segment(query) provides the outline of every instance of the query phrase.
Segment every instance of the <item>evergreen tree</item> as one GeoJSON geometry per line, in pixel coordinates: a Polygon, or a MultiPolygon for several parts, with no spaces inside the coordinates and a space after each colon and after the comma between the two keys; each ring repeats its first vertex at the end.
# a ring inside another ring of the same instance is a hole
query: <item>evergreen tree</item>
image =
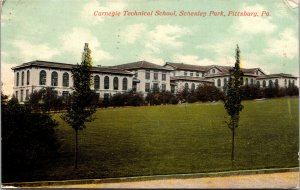
{"type": "Polygon", "coordinates": [[[237,44],[236,53],[236,60],[234,68],[230,70],[230,76],[229,81],[227,87],[227,89],[224,100],[224,106],[229,116],[229,121],[226,122],[228,126],[232,132],[232,147],[231,158],[233,164],[234,158],[234,148],[235,132],[235,128],[237,128],[239,124],[239,114],[241,110],[242,112],[243,106],[241,103],[241,88],[242,76],[243,74],[240,68],[240,52],[239,47],[237,44]]]}
{"type": "Polygon", "coordinates": [[[93,102],[93,98],[95,97],[95,93],[90,89],[91,83],[91,75],[90,71],[92,64],[91,51],[86,43],[85,45],[81,64],[72,69],[72,74],[74,82],[73,91],[70,104],[67,108],[67,113],[61,117],[74,129],[75,133],[75,169],[77,169],[78,157],[78,131],[86,127],[85,124],[86,122],[90,122],[93,120],[92,116],[96,110],[96,106],[93,102]]]}

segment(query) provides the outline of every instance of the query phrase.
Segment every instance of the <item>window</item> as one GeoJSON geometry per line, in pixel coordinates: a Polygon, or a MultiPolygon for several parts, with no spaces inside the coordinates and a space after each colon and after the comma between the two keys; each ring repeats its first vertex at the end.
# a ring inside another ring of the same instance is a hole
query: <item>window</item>
{"type": "Polygon", "coordinates": [[[40,70],[40,80],[39,84],[42,85],[46,85],[46,73],[43,69],[41,72],[40,70]]]}
{"type": "Polygon", "coordinates": [[[110,77],[106,76],[104,78],[104,89],[109,89],[109,78],[110,77]]]}
{"type": "Polygon", "coordinates": [[[217,82],[217,86],[220,87],[221,85],[221,79],[218,79],[217,82]]]}
{"type": "Polygon", "coordinates": [[[224,86],[227,85],[227,78],[224,78],[223,83],[224,81],[224,86]]]}
{"type": "Polygon", "coordinates": [[[213,75],[215,73],[215,69],[213,69],[212,71],[213,75]]]}
{"type": "Polygon", "coordinates": [[[266,82],[267,81],[263,80],[263,85],[264,89],[266,86],[266,82]]]}
{"type": "Polygon", "coordinates": [[[24,84],[24,70],[21,75],[21,86],[25,85],[24,84]]]}
{"type": "Polygon", "coordinates": [[[20,98],[18,96],[18,92],[17,90],[15,94],[16,98],[16,99],[20,98]]]}
{"type": "Polygon", "coordinates": [[[292,86],[296,85],[295,84],[295,81],[293,79],[292,81],[292,86]]]}
{"type": "Polygon", "coordinates": [[[187,76],[187,72],[185,70],[184,72],[184,76],[187,76]]]}
{"type": "Polygon", "coordinates": [[[273,87],[273,81],[271,80],[269,80],[269,87],[273,87]]]}
{"type": "Polygon", "coordinates": [[[124,87],[121,89],[126,90],[128,89],[128,82],[127,78],[123,78],[122,84],[123,83],[122,87],[124,87]]]}
{"type": "Polygon", "coordinates": [[[30,82],[30,72],[31,71],[27,70],[27,80],[26,84],[29,85],[30,84],[29,80],[30,82]]]}
{"type": "Polygon", "coordinates": [[[258,71],[256,71],[256,75],[260,74],[258,72],[258,71]]]}
{"type": "Polygon", "coordinates": [[[287,87],[287,80],[285,78],[284,83],[285,87],[287,87]]]}
{"type": "Polygon", "coordinates": [[[29,98],[29,90],[27,89],[26,91],[25,100],[28,100],[29,98]]]}
{"type": "Polygon", "coordinates": [[[19,86],[19,73],[17,73],[16,86],[19,86]]]}
{"type": "Polygon", "coordinates": [[[258,82],[256,84],[259,89],[260,87],[260,81],[256,81],[258,82]]]}
{"type": "Polygon", "coordinates": [[[150,71],[148,70],[146,70],[145,79],[150,79],[150,71]]]}
{"type": "Polygon", "coordinates": [[[255,84],[254,83],[254,80],[252,78],[251,80],[251,85],[255,84]]]}
{"type": "Polygon", "coordinates": [[[68,87],[69,85],[69,75],[66,71],[63,75],[63,85],[64,87],[68,87]]]}
{"type": "Polygon", "coordinates": [[[165,81],[166,81],[166,73],[162,73],[162,80],[165,81]]]}
{"type": "Polygon", "coordinates": [[[94,75],[94,88],[95,90],[99,90],[100,86],[100,78],[97,74],[95,77],[94,75]]]}
{"type": "Polygon", "coordinates": [[[171,93],[175,93],[175,86],[173,84],[171,87],[171,93]]]}
{"type": "Polygon", "coordinates": [[[279,83],[278,84],[278,79],[275,79],[275,87],[278,87],[279,83]]]}
{"type": "Polygon", "coordinates": [[[193,76],[193,72],[190,72],[190,76],[193,76]]]}
{"type": "Polygon", "coordinates": [[[159,90],[158,83],[154,83],[153,86],[153,91],[158,91],[159,90]]]}
{"type": "Polygon", "coordinates": [[[199,72],[196,72],[196,76],[199,76],[199,72]]]}
{"type": "Polygon", "coordinates": [[[191,88],[193,90],[195,90],[195,85],[196,84],[192,83],[191,88]]]}
{"type": "Polygon", "coordinates": [[[158,73],[156,72],[154,72],[154,80],[158,80],[158,73]]]}
{"type": "Polygon", "coordinates": [[[248,85],[248,78],[246,78],[245,81],[245,85],[248,85]]]}
{"type": "Polygon", "coordinates": [[[185,83],[185,89],[188,89],[189,87],[188,83],[185,83]]]}
{"type": "Polygon", "coordinates": [[[23,102],[23,90],[21,90],[20,97],[20,102],[23,102]]]}
{"type": "Polygon", "coordinates": [[[166,91],[166,84],[162,84],[162,91],[166,91]]]}
{"type": "Polygon", "coordinates": [[[66,100],[68,98],[69,94],[69,92],[67,91],[63,91],[62,94],[63,99],[66,100]]]}
{"type": "Polygon", "coordinates": [[[53,73],[52,71],[51,78],[51,86],[57,86],[58,84],[58,75],[56,71],[54,71],[53,73]]]}
{"type": "Polygon", "coordinates": [[[150,90],[150,83],[145,83],[145,92],[149,92],[150,90]]]}
{"type": "Polygon", "coordinates": [[[113,86],[114,90],[118,90],[119,85],[119,81],[117,77],[114,77],[113,82],[113,86]]]}

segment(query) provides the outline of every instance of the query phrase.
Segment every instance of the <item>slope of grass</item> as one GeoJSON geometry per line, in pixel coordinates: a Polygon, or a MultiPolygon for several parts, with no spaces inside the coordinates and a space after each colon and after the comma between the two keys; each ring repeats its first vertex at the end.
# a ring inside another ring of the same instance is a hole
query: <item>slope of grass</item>
{"type": "Polygon", "coordinates": [[[189,173],[243,169],[248,169],[297,166],[298,162],[298,103],[298,98],[283,98],[261,101],[246,101],[242,103],[245,107],[241,114],[240,125],[236,133],[236,154],[235,166],[231,166],[230,156],[231,150],[231,132],[225,124],[226,113],[222,103],[196,103],[196,104],[117,108],[99,109],[95,115],[96,119],[79,133],[79,149],[80,153],[79,169],[74,172],[73,167],[74,131],[61,120],[58,114],[54,116],[60,123],[57,131],[63,144],[61,148],[62,156],[49,165],[48,175],[41,178],[46,179],[102,178],[113,177],[189,173]]]}

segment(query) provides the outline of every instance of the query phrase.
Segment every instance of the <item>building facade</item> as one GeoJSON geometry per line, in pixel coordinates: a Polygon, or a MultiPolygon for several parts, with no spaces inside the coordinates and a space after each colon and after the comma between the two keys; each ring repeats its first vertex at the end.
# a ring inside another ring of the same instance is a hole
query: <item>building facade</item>
{"type": "MultiPolygon", "coordinates": [[[[117,93],[122,93],[131,90],[142,93],[145,97],[148,92],[156,89],[162,91],[170,91],[174,93],[185,88],[190,89],[195,89],[200,85],[213,85],[223,90],[229,80],[229,72],[232,67],[215,65],[207,66],[200,66],[181,63],[174,63],[168,62],[163,66],[145,61],[140,61],[108,67],[91,67],[92,77],[92,88],[100,98],[109,97],[117,93]]],[[[21,102],[25,102],[34,91],[38,91],[46,87],[53,87],[58,96],[66,96],[72,92],[73,82],[71,70],[77,65],[37,60],[20,65],[11,69],[14,71],[14,96],[21,102]]],[[[283,73],[267,75],[259,68],[242,68],[243,74],[243,85],[256,85],[261,88],[265,88],[271,85],[282,87],[287,87],[290,85],[296,85],[297,77],[283,73]]]]}

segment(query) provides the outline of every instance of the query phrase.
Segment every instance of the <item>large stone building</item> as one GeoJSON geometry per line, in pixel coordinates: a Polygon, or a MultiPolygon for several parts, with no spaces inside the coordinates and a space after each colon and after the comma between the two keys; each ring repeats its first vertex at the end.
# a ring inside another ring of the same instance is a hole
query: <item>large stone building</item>
{"type": "MultiPolygon", "coordinates": [[[[195,89],[200,85],[207,84],[214,85],[222,90],[229,79],[229,69],[232,67],[215,65],[209,66],[200,66],[181,63],[172,63],[168,62],[163,66],[145,61],[136,62],[107,67],[92,67],[91,71],[93,78],[92,88],[101,98],[110,96],[114,94],[132,90],[143,93],[145,95],[152,89],[159,89],[163,91],[168,91],[175,92],[184,88],[195,89]]],[[[21,102],[26,101],[31,93],[46,87],[53,87],[59,96],[67,96],[72,90],[73,83],[71,69],[76,65],[70,64],[36,60],[11,68],[14,72],[14,96],[21,102]]],[[[277,83],[279,87],[286,87],[290,84],[295,85],[297,78],[289,74],[283,74],[283,73],[267,75],[259,68],[253,68],[249,69],[243,68],[242,70],[244,74],[243,79],[244,85],[258,85],[263,88],[277,83]]]]}

